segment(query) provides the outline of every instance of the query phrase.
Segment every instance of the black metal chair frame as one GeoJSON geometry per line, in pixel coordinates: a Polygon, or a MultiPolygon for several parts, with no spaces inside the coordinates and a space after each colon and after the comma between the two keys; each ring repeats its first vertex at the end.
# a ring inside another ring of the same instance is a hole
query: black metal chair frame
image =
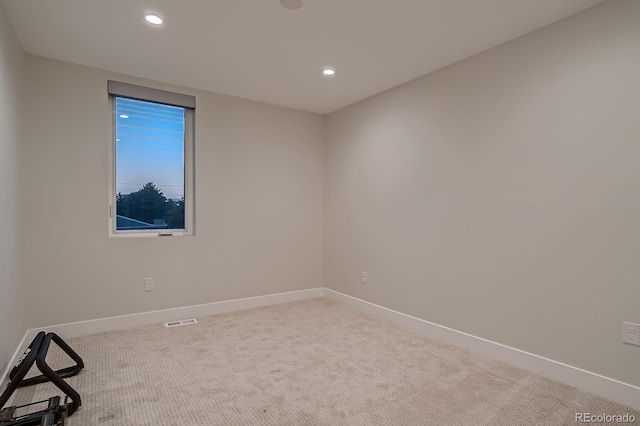
{"type": "Polygon", "coordinates": [[[24,426],[52,424],[64,424],[64,418],[73,414],[81,404],[81,398],[77,391],[62,379],[74,376],[84,368],[83,360],[64,340],[54,333],[39,332],[36,337],[25,351],[20,360],[13,368],[10,373],[10,382],[7,388],[0,397],[0,425],[24,426]],[[48,402],[50,407],[45,410],[14,419],[8,418],[19,408],[27,407],[38,403],[27,404],[23,406],[3,408],[16,390],[21,387],[29,386],[50,381],[61,390],[67,397],[64,405],[59,405],[59,398],[54,397],[41,402],[48,402]],[[52,341],[74,361],[76,365],[58,370],[54,370],[46,363],[46,356],[52,341]],[[34,364],[34,362],[42,374],[38,376],[24,379],[34,364]],[[68,399],[72,401],[67,403],[68,399]]]}

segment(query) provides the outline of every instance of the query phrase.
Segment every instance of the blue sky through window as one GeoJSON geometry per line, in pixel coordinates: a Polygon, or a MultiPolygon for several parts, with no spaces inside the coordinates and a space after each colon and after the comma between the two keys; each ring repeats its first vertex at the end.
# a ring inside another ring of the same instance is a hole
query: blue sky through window
{"type": "Polygon", "coordinates": [[[183,198],[185,189],[184,183],[185,169],[185,108],[177,107],[117,97],[116,102],[116,193],[128,194],[137,191],[148,182],[153,182],[163,193],[166,198],[177,200],[183,198]]]}

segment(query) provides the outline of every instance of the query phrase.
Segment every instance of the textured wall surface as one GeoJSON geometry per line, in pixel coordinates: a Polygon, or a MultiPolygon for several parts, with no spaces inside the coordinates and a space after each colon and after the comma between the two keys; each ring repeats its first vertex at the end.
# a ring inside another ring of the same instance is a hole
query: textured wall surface
{"type": "Polygon", "coordinates": [[[17,275],[17,178],[17,155],[18,149],[24,62],[24,56],[17,39],[1,5],[0,6],[0,224],[2,228],[2,235],[0,239],[0,374],[6,367],[24,332],[23,309],[20,309],[20,298],[17,275]]]}

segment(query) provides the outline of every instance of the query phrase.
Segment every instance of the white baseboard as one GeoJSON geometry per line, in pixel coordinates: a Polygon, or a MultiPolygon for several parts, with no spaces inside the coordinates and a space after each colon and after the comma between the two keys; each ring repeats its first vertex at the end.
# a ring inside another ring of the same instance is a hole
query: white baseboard
{"type": "Polygon", "coordinates": [[[14,352],[9,364],[8,364],[0,377],[0,395],[6,389],[9,382],[9,375],[11,370],[17,362],[19,358],[27,347],[32,341],[36,334],[34,333],[32,338],[29,339],[31,329],[26,331],[19,345],[14,352]]]}
{"type": "Polygon", "coordinates": [[[158,324],[175,320],[200,317],[291,302],[323,297],[323,288],[310,289],[267,295],[169,309],[90,320],[31,329],[27,330],[9,365],[0,377],[0,389],[4,390],[8,381],[8,376],[11,369],[23,352],[36,336],[39,331],[53,332],[65,339],[98,333],[154,324],[158,324]]]}
{"type": "Polygon", "coordinates": [[[317,288],[231,300],[190,306],[132,314],[65,324],[50,326],[33,330],[40,331],[53,332],[65,339],[103,332],[161,323],[188,318],[194,318],[230,312],[315,298],[323,297],[323,288],[317,288]]]}
{"type": "Polygon", "coordinates": [[[555,381],[570,385],[580,389],[633,408],[640,409],[640,388],[632,385],[575,367],[514,348],[408,315],[325,288],[324,297],[340,302],[366,313],[383,318],[393,323],[416,331],[423,335],[493,358],[514,366],[530,371],[555,381]]]}

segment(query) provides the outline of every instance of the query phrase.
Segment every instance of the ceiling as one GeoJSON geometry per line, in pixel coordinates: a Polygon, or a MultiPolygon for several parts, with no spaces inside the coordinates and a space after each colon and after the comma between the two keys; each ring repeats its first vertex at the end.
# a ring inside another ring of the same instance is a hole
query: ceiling
{"type": "Polygon", "coordinates": [[[181,85],[322,114],[328,113],[443,67],[598,4],[604,0],[305,0],[302,8],[293,11],[283,8],[278,0],[1,0],[25,51],[32,54],[181,85]],[[143,18],[150,11],[164,17],[165,23],[157,28],[147,23],[143,18]],[[337,72],[334,77],[323,77],[322,67],[333,67],[337,72]]]}

